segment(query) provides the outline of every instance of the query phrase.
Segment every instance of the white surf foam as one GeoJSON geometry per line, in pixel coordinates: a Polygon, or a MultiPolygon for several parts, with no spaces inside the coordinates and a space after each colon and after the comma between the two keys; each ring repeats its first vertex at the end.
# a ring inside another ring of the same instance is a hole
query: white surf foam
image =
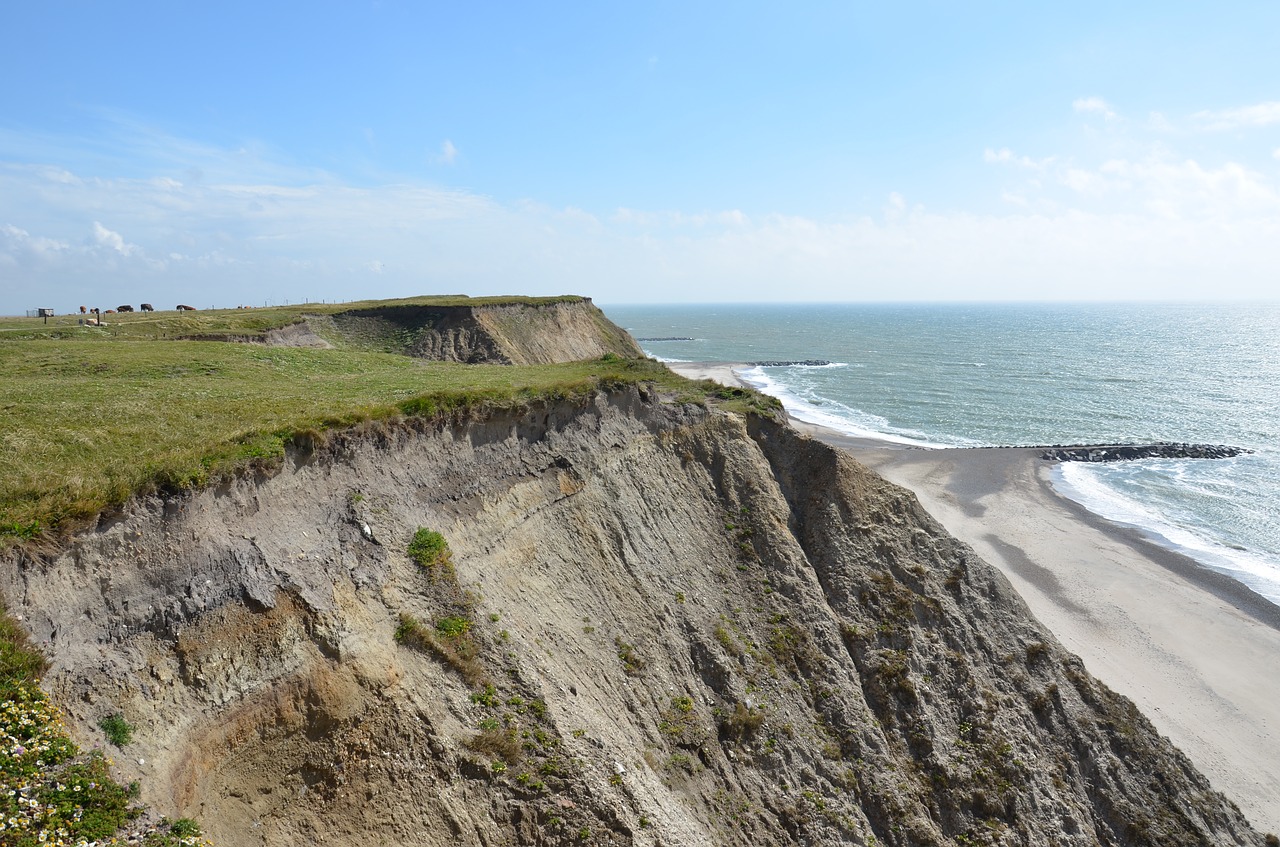
{"type": "MultiPolygon", "coordinates": [[[[821,407],[797,395],[783,382],[767,373],[764,367],[757,367],[737,371],[737,375],[753,387],[781,401],[789,414],[796,419],[855,437],[876,439],[911,446],[933,449],[954,446],[930,441],[924,433],[892,427],[886,419],[854,409],[834,401],[825,401],[821,407]]],[[[847,366],[843,362],[824,366],[807,366],[811,368],[818,367],[847,366]]]]}
{"type": "Polygon", "coordinates": [[[1265,557],[1249,551],[1228,547],[1185,527],[1176,525],[1159,514],[1108,486],[1087,463],[1065,462],[1054,467],[1051,475],[1052,483],[1057,491],[1111,522],[1135,528],[1160,545],[1188,556],[1210,569],[1223,573],[1243,583],[1272,602],[1280,605],[1280,578],[1273,563],[1265,557]]]}

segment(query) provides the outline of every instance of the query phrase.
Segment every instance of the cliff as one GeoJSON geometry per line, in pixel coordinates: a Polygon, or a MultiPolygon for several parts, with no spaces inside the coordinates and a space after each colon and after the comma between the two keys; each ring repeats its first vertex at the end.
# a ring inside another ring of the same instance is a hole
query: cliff
{"type": "Polygon", "coordinates": [[[326,318],[308,318],[319,336],[334,336],[353,346],[368,346],[430,360],[468,363],[547,364],[598,358],[609,353],[627,358],[644,356],[631,336],[612,324],[588,298],[563,298],[530,302],[512,298],[506,302],[482,302],[475,304],[378,304],[338,312],[326,318]]]}
{"type": "Polygon", "coordinates": [[[142,497],[47,558],[14,551],[0,569],[0,592],[54,659],[44,684],[67,710],[83,744],[102,743],[98,720],[119,712],[137,731],[117,763],[125,779],[141,779],[143,801],[164,814],[195,817],[218,845],[441,844],[779,845],[784,844],[1263,844],[1263,839],[1128,702],[1094,680],[1034,620],[1000,574],[942,531],[913,498],[837,452],[769,418],[734,414],[628,387],[515,411],[372,423],[293,448],[284,464],[189,494],[142,497]],[[419,528],[441,532],[453,554],[414,560],[407,554],[419,528]]]}

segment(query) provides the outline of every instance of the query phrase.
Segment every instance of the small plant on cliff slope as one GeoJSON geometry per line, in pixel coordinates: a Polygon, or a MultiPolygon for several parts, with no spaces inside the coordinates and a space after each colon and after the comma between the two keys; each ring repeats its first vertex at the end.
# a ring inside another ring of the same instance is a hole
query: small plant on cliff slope
{"type": "Polygon", "coordinates": [[[121,748],[132,741],[133,728],[119,712],[100,719],[99,725],[111,743],[121,748]]]}
{"type": "Polygon", "coordinates": [[[438,569],[447,571],[452,569],[451,552],[447,542],[441,533],[421,527],[416,532],[407,549],[408,555],[422,567],[433,575],[438,569]]]}
{"type": "Polygon", "coordinates": [[[619,637],[614,639],[618,657],[622,664],[625,673],[630,676],[637,676],[642,672],[646,664],[644,660],[636,653],[634,646],[624,641],[619,637]]]}
{"type": "Polygon", "coordinates": [[[133,725],[124,719],[124,715],[117,713],[106,716],[97,722],[97,727],[106,734],[106,739],[118,747],[122,747],[133,740],[133,725]]]}
{"type": "Polygon", "coordinates": [[[200,827],[194,820],[187,818],[182,818],[171,822],[166,819],[162,819],[157,830],[148,834],[142,843],[144,847],[185,847],[203,844],[199,839],[201,835],[200,827]]]}
{"type": "Polygon", "coordinates": [[[488,680],[479,657],[480,648],[470,634],[472,623],[469,619],[460,617],[444,617],[438,620],[433,627],[427,626],[411,615],[401,612],[394,635],[395,641],[402,645],[429,653],[456,671],[471,685],[483,691],[488,691],[488,680]]]}
{"type": "Polygon", "coordinates": [[[721,720],[719,730],[722,739],[733,741],[743,741],[753,737],[763,724],[765,719],[765,714],[763,710],[757,707],[747,706],[740,702],[735,704],[734,712],[721,720]]]}

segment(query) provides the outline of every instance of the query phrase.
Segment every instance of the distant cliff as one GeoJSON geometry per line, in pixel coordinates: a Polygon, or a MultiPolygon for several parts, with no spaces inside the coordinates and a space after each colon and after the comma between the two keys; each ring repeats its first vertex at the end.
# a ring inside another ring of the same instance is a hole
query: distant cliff
{"type": "Polygon", "coordinates": [[[486,303],[475,305],[379,305],[339,312],[320,320],[337,336],[353,344],[372,347],[432,360],[470,363],[547,364],[597,358],[609,353],[627,358],[644,356],[634,339],[609,321],[588,298],[575,297],[539,302],[486,303]]]}
{"type": "MultiPolygon", "coordinates": [[[[102,743],[99,721],[119,712],[136,730],[118,764],[126,779],[140,778],[144,802],[165,815],[195,817],[217,845],[842,845],[1262,845],[1263,839],[1126,700],[1099,684],[1032,617],[1001,575],[948,535],[905,493],[841,454],[767,417],[746,417],[628,387],[528,408],[367,425],[298,446],[281,466],[190,494],[144,497],[44,559],[13,550],[0,568],[0,591],[54,660],[45,680],[84,743],[102,743]]],[[[405,328],[425,356],[526,361],[603,354],[593,306],[352,315],[405,328]]]]}

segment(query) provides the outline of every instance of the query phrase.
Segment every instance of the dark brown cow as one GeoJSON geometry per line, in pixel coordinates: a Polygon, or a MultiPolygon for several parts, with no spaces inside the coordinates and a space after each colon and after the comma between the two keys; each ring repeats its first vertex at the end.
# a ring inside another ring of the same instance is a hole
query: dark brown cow
{"type": "Polygon", "coordinates": [[[140,307],[142,312],[153,312],[154,310],[152,304],[146,303],[142,303],[140,307]]]}
{"type": "Polygon", "coordinates": [[[88,310],[86,306],[81,305],[80,307],[79,305],[79,310],[81,314],[85,314],[89,311],[88,310]]]}
{"type": "Polygon", "coordinates": [[[175,308],[179,311],[195,311],[196,309],[195,307],[188,305],[180,304],[175,308]]]}
{"type": "Polygon", "coordinates": [[[130,313],[134,312],[134,308],[130,305],[122,305],[117,307],[117,311],[121,313],[130,313]]]}

